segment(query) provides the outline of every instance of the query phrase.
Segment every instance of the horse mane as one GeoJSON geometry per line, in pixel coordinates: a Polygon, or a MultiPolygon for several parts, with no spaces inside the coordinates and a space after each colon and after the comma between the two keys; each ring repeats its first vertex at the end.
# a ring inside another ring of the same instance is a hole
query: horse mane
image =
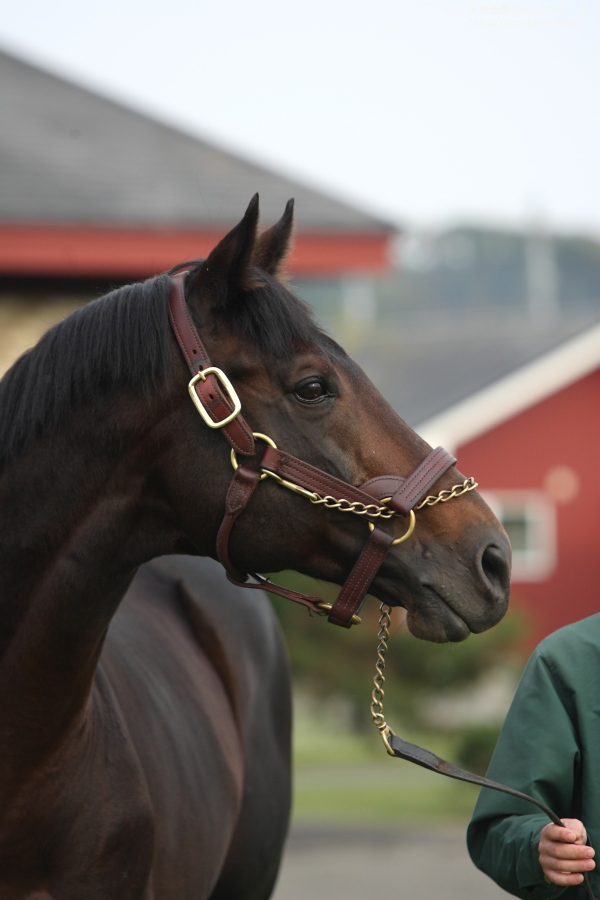
{"type": "MultiPolygon", "coordinates": [[[[170,272],[145,281],[121,287],[87,304],[50,329],[31,350],[22,355],[0,381],[0,468],[21,452],[29,440],[57,430],[75,409],[124,388],[140,391],[147,398],[166,375],[172,355],[172,339],[168,316],[170,272]]],[[[258,269],[259,286],[225,307],[213,311],[217,331],[221,325],[246,339],[262,354],[280,358],[287,355],[292,347],[328,340],[315,323],[310,308],[275,279],[258,269]]],[[[202,260],[185,267],[200,267],[202,260]]]]}
{"type": "Polygon", "coordinates": [[[0,382],[0,464],[5,463],[21,451],[29,439],[58,429],[74,408],[124,386],[149,391],[159,380],[166,367],[170,347],[167,302],[169,278],[163,274],[147,281],[118,288],[77,310],[46,332],[37,344],[20,357],[0,382]]]}

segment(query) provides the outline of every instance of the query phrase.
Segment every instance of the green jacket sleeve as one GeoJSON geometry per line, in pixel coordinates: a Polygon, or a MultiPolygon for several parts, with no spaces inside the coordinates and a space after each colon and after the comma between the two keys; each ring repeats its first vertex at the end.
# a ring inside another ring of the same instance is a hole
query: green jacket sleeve
{"type": "MultiPolygon", "coordinates": [[[[577,778],[580,755],[571,689],[562,679],[559,666],[550,654],[545,653],[543,644],[533,654],[524,672],[499,738],[487,776],[536,797],[562,817],[579,817],[575,799],[578,793],[577,778]]],[[[550,820],[533,805],[501,793],[483,788],[467,833],[468,850],[474,863],[506,891],[528,900],[578,896],[579,889],[552,886],[545,882],[538,857],[539,833],[550,820]]]]}

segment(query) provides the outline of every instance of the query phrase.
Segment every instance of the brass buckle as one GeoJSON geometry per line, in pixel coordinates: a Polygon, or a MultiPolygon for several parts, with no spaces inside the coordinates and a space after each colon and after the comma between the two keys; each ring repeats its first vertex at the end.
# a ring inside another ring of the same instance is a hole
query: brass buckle
{"type": "MultiPolygon", "coordinates": [[[[411,536],[414,530],[416,522],[415,512],[411,509],[409,512],[409,524],[406,533],[400,537],[392,541],[391,546],[397,546],[408,540],[411,536]]],[[[369,528],[372,532],[375,526],[372,522],[368,522],[369,528]]],[[[389,497],[381,501],[384,503],[388,502],[391,498],[389,497]]]]}
{"type": "MultiPolygon", "coordinates": [[[[315,612],[319,615],[324,616],[329,614],[333,607],[333,605],[324,601],[322,601],[316,605],[315,612]]],[[[351,619],[351,624],[361,624],[362,622],[361,618],[358,615],[354,614],[351,619]]]]}
{"type": "Polygon", "coordinates": [[[188,385],[188,391],[193,402],[204,421],[209,428],[216,429],[223,428],[236,418],[241,410],[241,403],[237,394],[233,386],[228,378],[222,370],[216,367],[207,367],[191,379],[188,385]],[[194,388],[196,384],[199,380],[205,381],[207,376],[213,373],[223,388],[234,408],[232,412],[224,419],[216,422],[212,419],[200,400],[194,388]]]}

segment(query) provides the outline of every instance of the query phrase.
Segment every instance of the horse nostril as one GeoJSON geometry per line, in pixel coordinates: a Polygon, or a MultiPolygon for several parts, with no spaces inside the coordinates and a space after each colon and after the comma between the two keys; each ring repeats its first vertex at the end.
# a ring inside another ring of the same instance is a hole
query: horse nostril
{"type": "Polygon", "coordinates": [[[499,598],[508,594],[510,583],[510,553],[506,550],[495,544],[488,544],[484,550],[481,559],[481,568],[484,578],[489,584],[495,595],[499,598]]]}

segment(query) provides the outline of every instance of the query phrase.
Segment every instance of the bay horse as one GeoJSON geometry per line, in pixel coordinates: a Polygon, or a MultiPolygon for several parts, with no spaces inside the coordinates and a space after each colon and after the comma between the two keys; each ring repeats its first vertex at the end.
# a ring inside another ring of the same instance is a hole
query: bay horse
{"type": "MultiPolygon", "coordinates": [[[[259,234],[257,196],[242,219],[205,258],[148,281],[119,288],[69,316],[15,363],[0,385],[0,900],[211,900],[268,898],[273,889],[289,816],[289,680],[281,638],[265,597],[244,594],[216,574],[217,558],[233,581],[244,585],[250,572],[269,573],[290,569],[342,585],[343,602],[326,611],[335,624],[350,626],[367,590],[384,602],[406,607],[409,629],[424,640],[457,641],[494,625],[506,611],[510,548],[500,524],[445,451],[434,451],[395,414],[358,366],[315,323],[308,309],[287,287],[281,274],[294,227],[291,201],[279,223],[259,234]],[[421,499],[435,483],[437,494],[421,499]]],[[[325,611],[318,599],[287,594],[317,612],[325,611]]]]}

